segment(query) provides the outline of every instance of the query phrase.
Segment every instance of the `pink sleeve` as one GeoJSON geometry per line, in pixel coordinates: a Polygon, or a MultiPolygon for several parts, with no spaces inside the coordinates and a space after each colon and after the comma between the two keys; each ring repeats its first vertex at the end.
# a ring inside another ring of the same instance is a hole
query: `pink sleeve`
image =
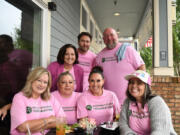
{"type": "Polygon", "coordinates": [[[55,62],[51,63],[50,63],[47,68],[49,72],[50,72],[52,77],[52,81],[54,81],[55,75],[57,71],[56,72],[56,67],[57,67],[55,62]]]}
{"type": "Polygon", "coordinates": [[[121,108],[117,97],[113,92],[113,98],[114,102],[113,100],[114,104],[114,107],[113,105],[114,111],[115,114],[119,114],[121,110],[121,108]]]}
{"type": "Polygon", "coordinates": [[[92,69],[92,68],[96,66],[97,65],[95,59],[94,59],[92,63],[91,71],[92,69]]]}
{"type": "Polygon", "coordinates": [[[95,55],[92,63],[92,67],[91,67],[92,69],[95,65],[96,67],[96,55],[95,55]]]}
{"type": "Polygon", "coordinates": [[[66,117],[66,116],[60,104],[56,98],[51,94],[51,99],[53,104],[53,108],[55,113],[56,118],[57,117],[61,116],[66,117]]]}
{"type": "Polygon", "coordinates": [[[81,97],[80,95],[78,102],[77,100],[77,119],[83,118],[88,116],[88,113],[86,109],[86,102],[85,98],[87,97],[84,97],[83,93],[81,97]]]}
{"type": "Polygon", "coordinates": [[[57,84],[56,84],[58,72],[57,67],[58,69],[58,63],[57,62],[53,62],[49,64],[47,68],[50,73],[52,78],[52,82],[51,91],[53,91],[57,89],[57,84]]]}
{"type": "Polygon", "coordinates": [[[93,66],[99,66],[101,64],[100,61],[101,58],[100,57],[101,54],[99,53],[96,57],[93,64],[95,65],[93,66]]]}
{"type": "Polygon", "coordinates": [[[50,63],[47,68],[50,73],[52,74],[53,70],[53,66],[52,63],[50,63]]]}
{"type": "Polygon", "coordinates": [[[140,66],[145,64],[143,60],[140,55],[133,47],[129,46],[127,49],[127,53],[126,54],[128,58],[128,61],[132,64],[135,69],[138,69],[140,66]]]}
{"type": "Polygon", "coordinates": [[[21,96],[19,92],[18,94],[17,94],[14,96],[11,108],[11,131],[15,130],[16,128],[27,120],[26,113],[26,104],[25,106],[23,99],[24,101],[24,98],[22,94],[21,96]]]}

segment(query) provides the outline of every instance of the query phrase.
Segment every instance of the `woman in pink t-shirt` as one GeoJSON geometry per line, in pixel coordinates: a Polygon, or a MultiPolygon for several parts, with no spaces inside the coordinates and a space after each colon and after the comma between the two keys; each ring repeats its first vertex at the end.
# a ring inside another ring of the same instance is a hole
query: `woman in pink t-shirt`
{"type": "Polygon", "coordinates": [[[114,118],[116,114],[118,114],[120,111],[120,106],[117,97],[113,92],[106,90],[103,87],[104,83],[105,79],[104,81],[103,71],[101,67],[97,66],[98,67],[94,67],[90,73],[89,78],[89,90],[84,92],[80,98],[79,98],[77,106],[77,115],[78,119],[89,118],[94,118],[96,121],[97,125],[109,121],[113,121],[114,118]]]}
{"type": "Polygon", "coordinates": [[[152,95],[150,90],[151,80],[150,76],[147,72],[140,70],[138,70],[133,73],[129,75],[125,76],[125,79],[129,81],[128,86],[128,88],[126,92],[127,96],[127,98],[124,103],[121,111],[120,120],[119,122],[121,135],[172,135],[176,135],[176,133],[174,130],[172,123],[171,114],[169,109],[167,105],[164,101],[160,96],[152,95]]]}
{"type": "Polygon", "coordinates": [[[74,45],[69,44],[65,44],[67,45],[62,46],[59,51],[57,57],[57,61],[50,63],[47,68],[50,72],[52,76],[52,83],[51,92],[57,90],[57,80],[59,75],[63,72],[69,71],[72,75],[75,81],[75,85],[74,88],[76,92],[82,92],[83,90],[83,78],[84,72],[82,68],[78,65],[78,54],[77,50],[74,45]]]}
{"type": "Polygon", "coordinates": [[[28,132],[28,128],[33,135],[41,135],[47,133],[49,128],[55,128],[56,124],[56,117],[62,116],[65,117],[64,111],[56,99],[52,96],[50,96],[51,78],[50,74],[47,69],[41,67],[37,67],[33,71],[29,73],[25,86],[22,91],[16,94],[13,99],[11,110],[11,135],[24,135],[28,132]]]}
{"type": "Polygon", "coordinates": [[[68,124],[72,124],[77,123],[77,100],[81,94],[82,93],[74,92],[74,80],[72,74],[67,71],[62,73],[61,73],[58,78],[57,84],[58,88],[59,89],[55,91],[51,94],[59,101],[59,103],[62,107],[67,117],[67,122],[68,124]]]}

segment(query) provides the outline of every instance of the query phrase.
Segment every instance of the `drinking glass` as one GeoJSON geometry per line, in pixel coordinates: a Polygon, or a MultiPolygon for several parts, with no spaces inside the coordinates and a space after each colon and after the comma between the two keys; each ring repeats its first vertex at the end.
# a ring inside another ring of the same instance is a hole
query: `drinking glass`
{"type": "Polygon", "coordinates": [[[116,120],[118,123],[120,116],[120,114],[116,114],[115,118],[115,122],[116,120]]]}
{"type": "Polygon", "coordinates": [[[66,119],[65,117],[57,117],[56,120],[56,135],[65,135],[65,131],[66,119]]]}

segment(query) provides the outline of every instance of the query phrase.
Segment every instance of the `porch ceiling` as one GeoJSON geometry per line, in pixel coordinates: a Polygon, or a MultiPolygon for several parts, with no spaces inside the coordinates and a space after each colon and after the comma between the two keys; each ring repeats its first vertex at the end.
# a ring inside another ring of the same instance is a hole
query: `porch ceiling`
{"type": "Polygon", "coordinates": [[[108,27],[112,27],[117,30],[118,29],[120,30],[119,37],[131,37],[136,35],[138,31],[147,6],[149,0],[86,0],[87,3],[89,7],[92,12],[94,17],[98,24],[101,31],[102,33],[104,29],[108,27]],[[115,12],[119,12],[120,14],[120,16],[114,16],[113,13],[115,12]]]}

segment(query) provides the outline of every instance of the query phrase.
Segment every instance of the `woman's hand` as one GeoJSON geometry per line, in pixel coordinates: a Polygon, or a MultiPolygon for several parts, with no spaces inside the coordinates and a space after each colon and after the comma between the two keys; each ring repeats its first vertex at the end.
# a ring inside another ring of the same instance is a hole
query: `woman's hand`
{"type": "Polygon", "coordinates": [[[7,114],[7,110],[2,107],[0,110],[0,111],[1,120],[5,120],[4,119],[7,114]]]}
{"type": "Polygon", "coordinates": [[[50,117],[43,118],[32,120],[30,120],[26,121],[17,127],[17,130],[22,133],[26,133],[27,131],[27,126],[26,126],[28,123],[30,131],[33,133],[44,131],[46,129],[55,128],[56,126],[56,117],[54,116],[48,116],[50,117]]]}
{"type": "Polygon", "coordinates": [[[51,128],[55,128],[56,126],[56,117],[54,116],[50,116],[44,119],[44,124],[46,124],[45,127],[47,129],[51,128]]]}
{"type": "Polygon", "coordinates": [[[56,122],[56,117],[54,116],[48,116],[50,117],[46,118],[47,124],[56,122]]]}
{"type": "Polygon", "coordinates": [[[12,104],[8,104],[6,105],[1,108],[0,107],[0,112],[1,120],[5,120],[4,119],[7,114],[7,111],[10,109],[11,105],[12,104]]]}

